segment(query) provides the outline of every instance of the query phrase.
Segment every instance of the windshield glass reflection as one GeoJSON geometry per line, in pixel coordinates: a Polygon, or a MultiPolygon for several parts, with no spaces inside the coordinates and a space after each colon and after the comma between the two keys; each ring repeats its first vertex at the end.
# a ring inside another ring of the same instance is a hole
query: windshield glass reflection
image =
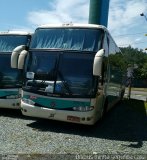
{"type": "Polygon", "coordinates": [[[53,52],[48,54],[45,52],[32,52],[31,56],[30,67],[28,68],[28,72],[33,72],[34,74],[34,79],[28,79],[26,83],[26,87],[31,87],[31,89],[39,90],[39,91],[56,94],[61,95],[68,95],[72,96],[77,95],[86,96],[90,96],[94,94],[94,91],[95,79],[92,72],[93,70],[93,63],[94,55],[89,54],[85,54],[83,53],[78,55],[74,53],[69,53],[53,52]]]}

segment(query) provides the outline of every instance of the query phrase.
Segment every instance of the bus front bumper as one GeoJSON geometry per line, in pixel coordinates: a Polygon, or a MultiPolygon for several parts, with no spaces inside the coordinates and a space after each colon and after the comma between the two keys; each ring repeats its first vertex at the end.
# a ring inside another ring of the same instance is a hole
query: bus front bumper
{"type": "Polygon", "coordinates": [[[19,98],[15,99],[0,99],[0,108],[5,108],[16,109],[20,109],[20,105],[21,99],[19,98]]]}
{"type": "Polygon", "coordinates": [[[67,122],[78,123],[88,125],[93,125],[96,121],[94,115],[94,110],[85,112],[70,111],[62,110],[58,110],[46,108],[32,105],[25,103],[22,100],[21,102],[21,108],[22,114],[27,116],[34,117],[49,119],[63,121],[67,122]]]}

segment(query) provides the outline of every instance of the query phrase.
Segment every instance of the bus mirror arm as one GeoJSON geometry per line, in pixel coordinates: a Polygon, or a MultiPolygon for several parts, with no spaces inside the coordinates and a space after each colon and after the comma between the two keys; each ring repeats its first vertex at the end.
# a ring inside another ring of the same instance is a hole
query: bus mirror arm
{"type": "Polygon", "coordinates": [[[19,55],[21,52],[22,51],[27,47],[25,45],[21,45],[17,47],[13,50],[11,57],[11,68],[18,68],[18,59],[19,55]]]}
{"type": "Polygon", "coordinates": [[[20,55],[18,61],[18,69],[23,69],[25,61],[25,59],[28,53],[28,51],[24,50],[20,53],[20,55]]]}
{"type": "Polygon", "coordinates": [[[95,56],[93,66],[93,74],[94,76],[98,76],[102,77],[102,67],[103,57],[105,52],[104,49],[102,49],[98,51],[95,56]]]}

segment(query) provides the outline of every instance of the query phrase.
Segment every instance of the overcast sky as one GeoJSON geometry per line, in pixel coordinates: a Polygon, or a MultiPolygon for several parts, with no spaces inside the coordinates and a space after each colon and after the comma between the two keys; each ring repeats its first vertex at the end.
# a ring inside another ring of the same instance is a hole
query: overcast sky
{"type": "MultiPolygon", "coordinates": [[[[33,31],[39,25],[49,23],[62,23],[66,22],[81,23],[88,23],[89,7],[90,0],[0,0],[0,31],[9,30],[22,30],[33,31]]],[[[110,0],[109,12],[108,23],[108,28],[113,37],[118,45],[122,47],[126,47],[129,45],[136,48],[142,49],[147,48],[147,36],[144,36],[145,33],[147,33],[147,22],[144,17],[139,16],[143,12],[147,17],[147,0],[110,0]]]]}

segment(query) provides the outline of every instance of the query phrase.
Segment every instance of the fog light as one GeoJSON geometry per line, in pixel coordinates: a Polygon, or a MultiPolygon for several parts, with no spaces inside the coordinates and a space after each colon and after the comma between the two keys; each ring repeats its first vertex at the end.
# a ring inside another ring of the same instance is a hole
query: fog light
{"type": "Polygon", "coordinates": [[[27,112],[27,110],[25,109],[22,110],[25,112],[27,112]]]}
{"type": "Polygon", "coordinates": [[[85,117],[84,117],[80,119],[83,121],[85,121],[85,117]]]}
{"type": "Polygon", "coordinates": [[[22,100],[23,102],[28,104],[33,105],[35,104],[35,102],[29,99],[23,98],[22,100]]]}
{"type": "Polygon", "coordinates": [[[92,118],[93,117],[87,117],[87,121],[90,121],[92,118]]]}

